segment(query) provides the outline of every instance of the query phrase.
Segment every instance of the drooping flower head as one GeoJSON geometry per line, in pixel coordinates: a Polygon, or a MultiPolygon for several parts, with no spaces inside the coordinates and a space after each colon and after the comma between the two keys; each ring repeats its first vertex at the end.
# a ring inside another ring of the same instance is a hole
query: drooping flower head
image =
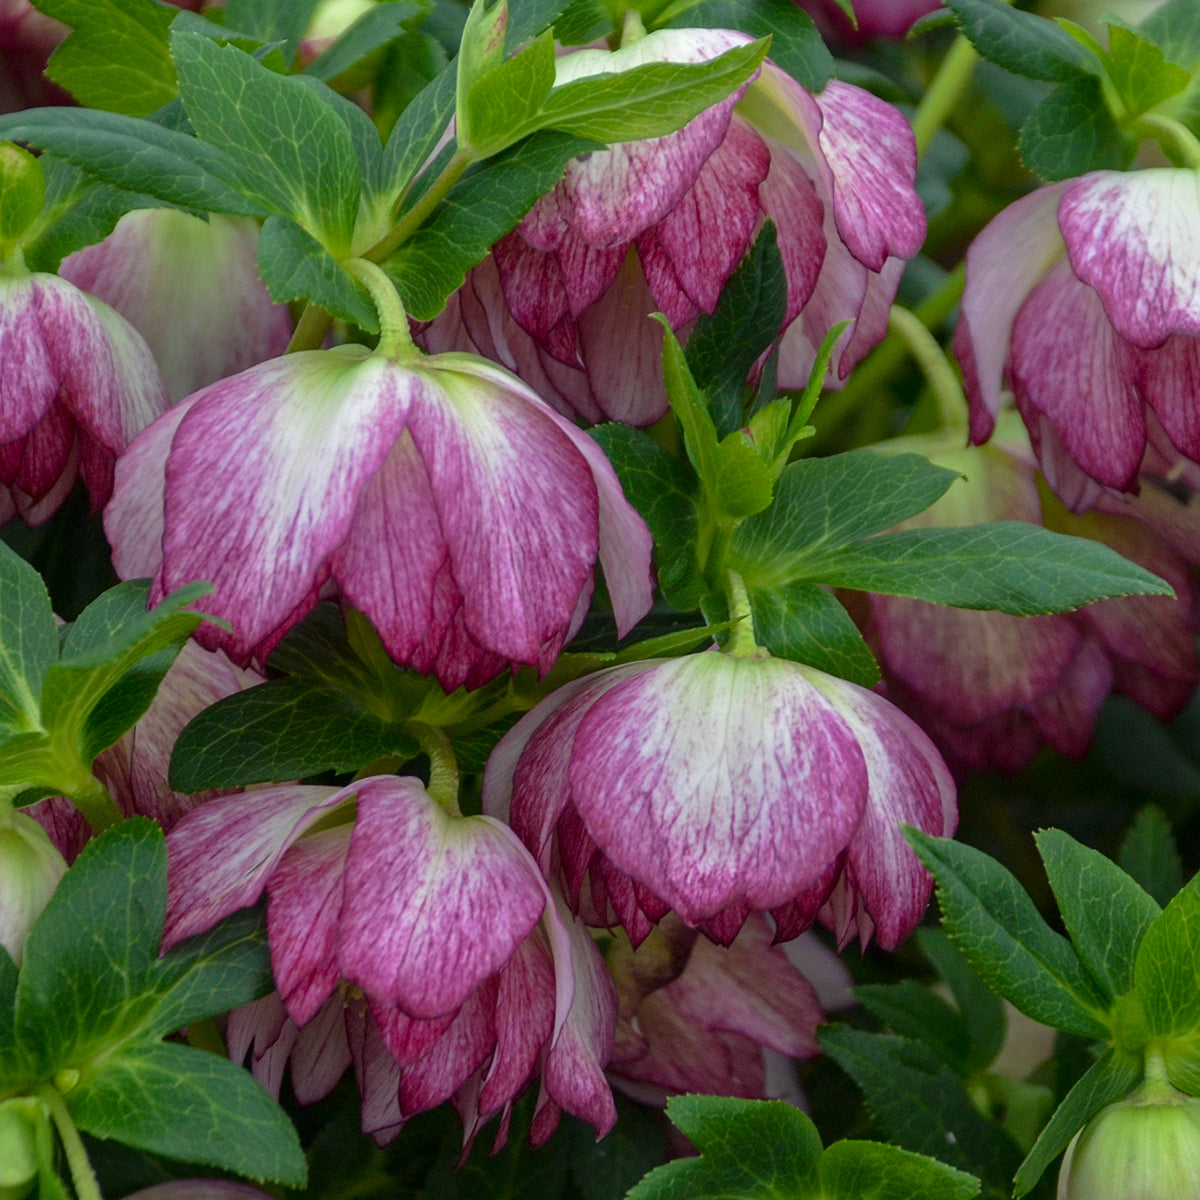
{"type": "Polygon", "coordinates": [[[353,1059],[364,1098],[363,1127],[386,1141],[410,1115],[454,1099],[469,1139],[483,1122],[502,1114],[535,1075],[542,1079],[534,1139],[548,1138],[563,1107],[606,1131],[616,1117],[602,1071],[611,1043],[616,997],[591,938],[561,910],[528,854],[508,828],[487,817],[462,817],[443,809],[416,779],[376,776],[342,789],[287,785],[211,801],[187,813],[167,837],[171,860],[165,946],[170,946],[268,893],[268,936],[280,1002],[243,1016],[234,1048],[254,1049],[267,1082],[277,1087],[284,1063],[292,1057],[294,1085],[302,1101],[321,1098],[353,1059]],[[343,823],[307,833],[320,820],[326,826],[340,811],[343,823]]]}
{"type": "Polygon", "coordinates": [[[953,783],[930,740],[902,713],[862,688],[786,660],[713,652],[604,670],[560,689],[516,724],[494,751],[484,780],[484,810],[507,818],[548,874],[558,876],[589,924],[622,924],[636,945],[669,910],[728,945],[752,910],[773,910],[786,938],[798,934],[818,913],[835,926],[843,944],[856,934],[891,949],[912,930],[927,902],[931,882],[902,840],[901,821],[948,834],[956,821],[953,783]]]}
{"type": "Polygon", "coordinates": [[[1126,173],[1101,171],[1039,189],[1005,209],[979,234],[967,254],[967,281],[955,344],[971,406],[971,437],[978,443],[992,434],[1004,386],[1011,387],[1047,479],[1065,504],[1077,511],[1094,503],[1104,487],[1124,492],[1134,487],[1148,444],[1173,456],[1200,462],[1200,423],[1195,402],[1200,364],[1200,172],[1162,167],[1126,173]]]}
{"type": "MultiPolygon", "coordinates": [[[[829,376],[834,387],[882,335],[904,262],[924,241],[925,217],[913,187],[917,157],[911,131],[899,112],[861,89],[835,81],[814,96],[768,60],[752,83],[665,138],[624,143],[570,162],[563,179],[469,276],[444,313],[422,335],[431,349],[474,349],[508,366],[559,407],[588,421],[613,419],[648,425],[666,410],[661,361],[662,330],[648,315],[658,309],[684,334],[700,312],[709,312],[766,218],[775,222],[789,289],[777,378],[782,387],[804,386],[825,333],[843,319],[857,322],[844,336],[829,376]]],[[[702,62],[748,40],[747,35],[727,30],[660,30],[614,52],[590,49],[563,55],[556,66],[558,83],[654,61],[702,62]]]]}
{"type": "Polygon", "coordinates": [[[201,640],[241,658],[265,654],[312,608],[327,585],[371,619],[393,659],[437,676],[447,689],[487,682],[512,662],[548,667],[587,609],[596,559],[602,563],[619,630],[626,632],[651,604],[650,537],[596,443],[546,406],[528,387],[499,367],[468,355],[397,358],[348,345],[273,359],[194,394],[147,430],[120,462],[116,494],[104,517],[118,573],[124,577],[153,576],[155,597],[193,579],[211,580],[216,589],[200,606],[231,623],[231,633],[208,628],[201,640]]]}

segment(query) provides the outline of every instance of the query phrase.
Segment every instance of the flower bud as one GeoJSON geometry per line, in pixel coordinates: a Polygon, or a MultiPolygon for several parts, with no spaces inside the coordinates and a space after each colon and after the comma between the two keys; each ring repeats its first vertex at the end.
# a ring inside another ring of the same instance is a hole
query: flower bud
{"type": "Polygon", "coordinates": [[[1200,1102],[1160,1081],[1150,1081],[1126,1100],[1107,1106],[1070,1142],[1060,1170],[1057,1200],[1193,1200],[1200,1195],[1200,1102]]]}
{"type": "Polygon", "coordinates": [[[25,150],[10,143],[0,143],[0,247],[7,247],[15,243],[40,214],[44,205],[45,187],[42,169],[35,157],[25,150]]]}
{"type": "Polygon", "coordinates": [[[30,817],[15,811],[6,818],[0,815],[0,943],[17,966],[21,964],[25,939],[55,890],[67,867],[65,860],[41,826],[30,817]]]}
{"type": "Polygon", "coordinates": [[[20,1096],[0,1104],[0,1200],[22,1200],[31,1191],[38,1172],[37,1149],[37,1126],[39,1118],[45,1119],[37,1100],[20,1096]]]}

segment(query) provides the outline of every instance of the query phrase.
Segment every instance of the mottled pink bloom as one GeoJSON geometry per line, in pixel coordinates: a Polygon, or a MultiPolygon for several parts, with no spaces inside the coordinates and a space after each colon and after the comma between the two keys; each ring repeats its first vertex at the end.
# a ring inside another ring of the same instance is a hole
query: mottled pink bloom
{"type": "Polygon", "coordinates": [[[956,825],[954,787],[940,757],[924,734],[896,708],[864,689],[787,660],[710,652],[604,670],[561,688],[513,727],[491,756],[484,782],[484,810],[508,819],[548,875],[559,877],[588,924],[623,925],[636,945],[669,910],[728,945],[752,910],[777,910],[790,938],[837,897],[837,929],[848,937],[848,921],[865,940],[874,923],[879,944],[893,948],[921,918],[931,882],[905,844],[899,828],[903,821],[945,835],[956,825]]]}
{"type": "Polygon", "coordinates": [[[153,352],[173,403],[203,387],[286,351],[293,325],[286,305],[273,303],[256,270],[257,222],[214,214],[205,220],[174,209],[157,208],[126,213],[106,240],[70,255],[61,265],[60,276],[110,305],[137,329],[153,352]]]}
{"type": "Polygon", "coordinates": [[[459,817],[443,811],[417,780],[376,776],[342,789],[294,785],[211,801],[187,814],[169,834],[170,881],[164,946],[171,946],[268,893],[268,936],[279,998],[245,1013],[230,1039],[236,1058],[252,1046],[259,1080],[276,1092],[285,1063],[291,1060],[294,1090],[303,1103],[321,1098],[353,1060],[363,1099],[363,1129],[387,1141],[412,1114],[454,1100],[468,1137],[498,1113],[503,1141],[510,1102],[537,1075],[542,1080],[534,1140],[547,1138],[563,1108],[591,1122],[603,1134],[616,1117],[602,1071],[611,1043],[615,1004],[612,987],[589,935],[560,910],[531,858],[509,829],[488,817],[459,817]],[[325,827],[341,811],[345,823],[325,827]]]}
{"type": "Polygon", "coordinates": [[[857,26],[850,22],[837,0],[797,0],[800,6],[812,16],[823,34],[849,45],[860,45],[870,38],[881,37],[897,38],[905,36],[918,19],[942,7],[941,0],[852,0],[857,26]]]}
{"type": "Polygon", "coordinates": [[[958,771],[992,768],[1013,772],[1028,764],[1043,744],[1077,758],[1090,746],[1099,709],[1112,691],[1125,693],[1165,720],[1179,711],[1200,678],[1194,642],[1200,619],[1189,563],[1200,557],[1200,511],[1147,479],[1139,498],[1101,497],[1100,508],[1077,518],[1053,503],[1045,509],[1029,450],[998,443],[938,457],[965,476],[944,498],[908,525],[970,525],[989,520],[1017,520],[1050,525],[1057,531],[1100,540],[1170,582],[1178,597],[1136,596],[1101,601],[1071,613],[1024,617],[957,609],[901,597],[870,595],[861,621],[882,668],[888,695],[923,727],[958,771]]]}
{"type": "MultiPolygon", "coordinates": [[[[788,300],[779,360],[779,385],[792,388],[806,384],[820,341],[835,323],[853,319],[831,367],[829,382],[834,387],[883,334],[904,261],[916,253],[924,239],[925,217],[913,187],[917,157],[911,131],[899,112],[861,89],[835,81],[815,96],[768,61],[748,86],[667,137],[620,144],[569,163],[564,178],[482,262],[423,336],[431,349],[472,348],[508,366],[565,412],[593,422],[611,418],[646,425],[666,411],[661,362],[662,330],[648,315],[660,309],[682,337],[700,312],[712,312],[722,289],[767,217],[775,222],[788,281],[788,300]]],[[[749,39],[743,34],[721,30],[661,30],[615,52],[584,49],[558,59],[558,83],[655,61],[703,62],[749,39]]]]}
{"type": "Polygon", "coordinates": [[[1123,492],[1134,487],[1149,440],[1183,458],[1200,462],[1200,411],[1195,402],[1200,374],[1200,176],[1192,170],[1163,168],[1128,173],[1101,171],[1045,187],[1011,205],[986,227],[968,250],[966,288],[955,343],[971,405],[972,439],[980,443],[992,433],[1004,385],[1012,389],[1048,481],[1065,503],[1077,510],[1094,503],[1104,487],[1123,492]]]}
{"type": "Polygon", "coordinates": [[[83,477],[94,505],[102,506],[111,494],[114,461],[136,434],[167,409],[168,403],[161,376],[146,343],[131,325],[108,306],[54,275],[9,270],[0,274],[0,348],[5,366],[0,379],[0,521],[17,513],[30,524],[40,524],[58,509],[79,475],[83,477]]]}
{"type": "Polygon", "coordinates": [[[447,689],[487,682],[512,662],[547,668],[587,610],[597,558],[602,563],[619,631],[627,632],[651,605],[650,537],[597,444],[545,405],[527,386],[495,365],[461,354],[400,361],[349,346],[274,359],[194,394],[145,431],[118,465],[116,494],[104,517],[117,571],[124,577],[153,576],[155,598],[191,580],[206,579],[216,587],[198,606],[231,622],[232,633],[205,626],[200,639],[242,659],[267,653],[314,605],[327,584],[371,619],[393,659],[437,676],[447,689]]]}
{"type": "Polygon", "coordinates": [[[778,946],[773,946],[771,924],[763,914],[753,914],[729,947],[719,947],[668,917],[635,951],[619,933],[605,955],[616,980],[619,1002],[616,1038],[608,1072],[617,1087],[646,1102],[662,1104],[670,1094],[697,1093],[768,1099],[765,1049],[793,1058],[809,1058],[818,1053],[815,1031],[825,1018],[811,985],[778,946]]]}

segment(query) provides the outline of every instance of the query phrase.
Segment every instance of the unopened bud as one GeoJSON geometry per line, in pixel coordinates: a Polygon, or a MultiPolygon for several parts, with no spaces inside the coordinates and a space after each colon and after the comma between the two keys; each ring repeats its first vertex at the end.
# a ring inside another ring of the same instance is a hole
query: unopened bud
{"type": "Polygon", "coordinates": [[[14,245],[41,213],[45,199],[45,183],[41,166],[33,155],[12,143],[0,143],[0,248],[14,245]]]}
{"type": "Polygon", "coordinates": [[[42,827],[31,818],[19,812],[14,812],[0,816],[0,943],[17,966],[21,965],[26,937],[50,899],[67,868],[67,864],[42,827]]]}
{"type": "Polygon", "coordinates": [[[1145,1084],[1126,1100],[1106,1107],[1071,1141],[1060,1169],[1057,1200],[1196,1200],[1200,1195],[1200,1102],[1157,1080],[1145,1084]]]}

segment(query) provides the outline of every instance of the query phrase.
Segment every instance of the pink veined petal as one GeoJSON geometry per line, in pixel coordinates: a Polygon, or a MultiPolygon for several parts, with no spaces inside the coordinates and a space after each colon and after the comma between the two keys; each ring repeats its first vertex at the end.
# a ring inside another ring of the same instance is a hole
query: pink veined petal
{"type": "Polygon", "coordinates": [[[1049,271],[1023,304],[1013,328],[1011,373],[1014,392],[1024,415],[1028,406],[1049,418],[1068,453],[1088,475],[1108,486],[1127,491],[1133,484],[1147,444],[1142,402],[1137,392],[1137,368],[1129,346],[1115,332],[1093,290],[1075,278],[1065,257],[1049,271]]]}
{"type": "Polygon", "coordinates": [[[770,171],[758,188],[759,201],[763,211],[776,225],[778,244],[788,283],[787,323],[793,321],[813,294],[825,254],[824,207],[811,178],[799,160],[785,146],[768,141],[771,151],[770,171]]]}
{"type": "Polygon", "coordinates": [[[390,1054],[402,1069],[425,1057],[452,1025],[457,1015],[457,1010],[444,1016],[427,1020],[410,1017],[397,1007],[383,1002],[373,997],[367,997],[371,1014],[378,1028],[381,1037],[390,1054]]]}
{"type": "Polygon", "coordinates": [[[268,933],[274,978],[288,1013],[298,1027],[307,1025],[334,991],[340,974],[334,952],[342,906],[344,869],[351,838],[351,826],[345,825],[304,838],[287,851],[267,880],[268,902],[268,933]]]}
{"type": "Polygon", "coordinates": [[[63,406],[54,403],[22,437],[0,448],[0,479],[23,494],[39,498],[68,491],[74,482],[79,461],[79,434],[77,423],[63,406]]]}
{"type": "Polygon", "coordinates": [[[888,258],[878,273],[869,272],[866,277],[866,289],[848,341],[837,360],[837,386],[843,385],[853,369],[887,334],[891,310],[907,261],[898,257],[888,258]]]}
{"type": "Polygon", "coordinates": [[[297,1029],[290,1020],[277,993],[272,992],[259,1000],[235,1008],[229,1014],[225,1034],[230,1058],[234,1063],[243,1064],[247,1054],[251,1055],[250,1068],[256,1082],[274,1098],[278,1099],[285,1070],[296,1041],[297,1029]]]}
{"type": "Polygon", "coordinates": [[[450,557],[451,571],[462,597],[465,630],[484,648],[517,662],[537,663],[542,645],[568,625],[598,550],[598,497],[589,466],[557,425],[549,409],[512,375],[490,364],[444,354],[434,361],[436,370],[422,369],[425,381],[421,402],[411,409],[408,426],[425,465],[450,557]]]}
{"type": "Polygon", "coordinates": [[[498,984],[490,978],[463,1005],[444,1034],[425,1056],[403,1068],[400,1079],[399,1104],[406,1117],[437,1106],[450,1098],[484,1062],[494,1046],[496,1038],[494,1016],[498,984]]]}
{"type": "Polygon", "coordinates": [[[1175,335],[1153,350],[1136,350],[1132,352],[1137,366],[1141,393],[1157,417],[1171,443],[1181,454],[1194,461],[1200,460],[1200,406],[1195,401],[1200,392],[1200,338],[1175,335]]]}
{"type": "Polygon", "coordinates": [[[952,778],[935,746],[915,723],[876,693],[827,676],[820,685],[853,729],[864,756],[869,778],[869,794],[862,820],[846,848],[844,880],[871,921],[869,928],[860,921],[859,930],[864,942],[872,930],[880,946],[891,951],[910,933],[924,915],[933,881],[903,837],[901,824],[910,824],[936,836],[949,837],[957,826],[956,790],[952,778]]]}
{"type": "Polygon", "coordinates": [[[1058,219],[1075,274],[1099,293],[1109,318],[1122,336],[1142,348],[1158,347],[1172,334],[1200,335],[1200,180],[1194,170],[1159,168],[1130,172],[1093,172],[1067,184],[1058,207],[1058,219]]]}
{"type": "Polygon", "coordinates": [[[114,568],[121,579],[156,577],[161,568],[164,513],[165,464],[180,423],[196,400],[190,398],[171,409],[135,438],[116,464],[114,491],[104,513],[105,532],[112,548],[114,568]]]}
{"type": "Polygon", "coordinates": [[[318,1102],[331,1092],[352,1062],[352,1057],[346,1029],[344,997],[336,991],[322,1006],[313,1018],[298,1031],[290,1057],[292,1089],[298,1102],[305,1105],[318,1102]]]}
{"type": "Polygon", "coordinates": [[[216,591],[199,602],[201,609],[231,621],[233,632],[222,639],[239,655],[272,636],[326,575],[328,558],[346,538],[359,495],[399,437],[416,381],[411,373],[385,359],[313,350],[268,362],[198,393],[177,430],[166,466],[162,585],[168,590],[199,578],[213,582],[216,591]]]}
{"type": "Polygon", "coordinates": [[[342,974],[367,992],[421,1019],[442,1016],[459,1007],[505,964],[539,919],[546,902],[544,887],[533,861],[510,830],[489,818],[455,818],[444,812],[415,779],[393,779],[360,788],[357,818],[346,871],[345,902],[337,950],[342,974]]]}
{"type": "Polygon", "coordinates": [[[953,347],[964,372],[964,384],[971,407],[971,440],[979,444],[990,436],[999,407],[1006,365],[1010,357],[1013,323],[1033,288],[1065,250],[1055,215],[1065,184],[1054,184],[1038,190],[1007,207],[983,229],[968,248],[966,283],[953,347]]]}
{"type": "Polygon", "coordinates": [[[400,1106],[399,1094],[401,1073],[395,1061],[388,1052],[366,1002],[359,999],[345,1009],[345,1025],[359,1091],[362,1101],[360,1124],[363,1133],[373,1136],[379,1145],[385,1145],[398,1134],[406,1117],[400,1106]]]}
{"type": "MultiPolygon", "coordinates": [[[[665,310],[656,281],[665,272],[671,286],[681,289],[693,306],[710,313],[714,310],[724,285],[746,251],[760,218],[758,187],[768,174],[772,156],[761,138],[743,122],[731,122],[726,136],[699,170],[694,184],[671,211],[638,238],[638,246],[651,293],[665,310]]],[[[695,313],[691,313],[671,322],[676,327],[695,313]]]]}
{"type": "Polygon", "coordinates": [[[569,770],[572,799],[594,837],[612,863],[665,899],[689,924],[699,924],[739,900],[764,909],[784,902],[819,875],[856,829],[866,800],[867,778],[862,756],[849,727],[793,664],[774,659],[737,659],[713,652],[655,664],[652,670],[619,683],[594,701],[575,734],[569,770]]]}
{"type": "MultiPolygon", "coordinates": [[[[61,383],[61,368],[55,361],[53,348],[44,336],[40,319],[41,291],[39,282],[43,277],[26,277],[5,276],[0,279],[0,342],[4,347],[5,367],[0,376],[0,443],[10,442],[21,437],[43,417],[55,399],[61,383]]],[[[52,293],[53,301],[75,308],[76,303],[86,306],[81,297],[73,304],[74,297],[60,295],[57,291],[52,293]]]]}
{"type": "Polygon", "coordinates": [[[351,797],[361,785],[357,783],[341,790],[309,785],[281,785],[214,800],[191,811],[168,833],[167,844],[170,857],[168,904],[162,948],[167,949],[187,937],[205,930],[230,913],[255,902],[287,848],[326,812],[351,797]]]}
{"type": "Polygon", "coordinates": [[[333,574],[344,597],[372,620],[388,651],[397,662],[407,662],[434,622],[435,579],[449,558],[425,468],[407,430],[401,434],[377,472],[364,484],[349,532],[332,557],[333,574]]]}

